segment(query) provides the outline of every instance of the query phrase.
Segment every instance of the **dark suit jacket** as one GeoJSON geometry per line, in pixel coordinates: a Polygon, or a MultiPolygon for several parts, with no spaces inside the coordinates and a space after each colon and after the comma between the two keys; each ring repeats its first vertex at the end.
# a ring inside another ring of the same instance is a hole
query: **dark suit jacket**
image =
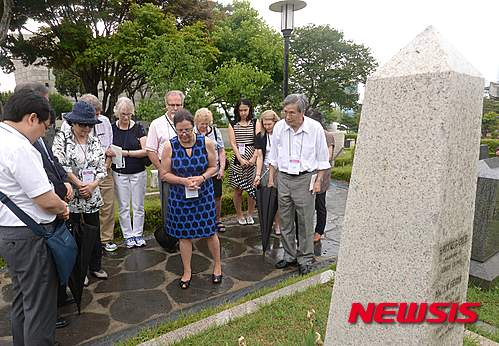
{"type": "Polygon", "coordinates": [[[43,166],[45,170],[50,181],[54,186],[55,192],[63,201],[67,193],[67,189],[64,183],[67,179],[67,175],[64,169],[57,159],[53,154],[51,148],[45,143],[46,151],[37,140],[33,145],[40,153],[43,161],[43,166]],[[47,152],[50,158],[47,156],[47,152]]]}

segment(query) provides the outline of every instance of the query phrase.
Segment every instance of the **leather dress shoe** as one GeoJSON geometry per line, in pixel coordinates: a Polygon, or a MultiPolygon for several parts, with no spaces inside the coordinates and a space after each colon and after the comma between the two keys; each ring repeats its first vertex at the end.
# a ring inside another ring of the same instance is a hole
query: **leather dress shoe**
{"type": "Polygon", "coordinates": [[[69,321],[59,316],[57,319],[56,324],[56,329],[63,328],[69,325],[69,321]]]}
{"type": "Polygon", "coordinates": [[[299,265],[299,272],[301,275],[305,275],[311,272],[312,270],[312,269],[311,265],[303,264],[305,265],[299,265]]]}
{"type": "Polygon", "coordinates": [[[285,260],[279,260],[275,265],[276,268],[279,269],[283,269],[289,266],[292,266],[297,264],[296,260],[289,262],[285,260]]]}

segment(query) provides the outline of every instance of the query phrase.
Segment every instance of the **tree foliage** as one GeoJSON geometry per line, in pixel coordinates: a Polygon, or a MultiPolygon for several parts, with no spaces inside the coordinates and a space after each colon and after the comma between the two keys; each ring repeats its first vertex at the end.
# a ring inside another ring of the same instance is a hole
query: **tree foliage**
{"type": "Polygon", "coordinates": [[[490,98],[484,97],[483,102],[483,114],[484,114],[492,112],[499,113],[499,100],[492,98],[490,98]]]}
{"type": "Polygon", "coordinates": [[[72,76],[81,83],[84,91],[96,95],[102,90],[103,105],[107,108],[106,113],[110,113],[117,98],[121,92],[133,93],[143,87],[147,78],[136,68],[154,37],[176,33],[177,27],[187,28],[193,20],[210,20],[210,11],[196,11],[201,8],[210,8],[210,0],[146,1],[67,1],[57,0],[35,1],[16,1],[12,13],[11,30],[18,30],[24,28],[27,20],[32,19],[44,25],[28,39],[18,31],[19,35],[9,35],[5,43],[0,48],[0,64],[5,72],[11,72],[13,68],[12,59],[17,58],[27,65],[34,63],[44,64],[56,69],[65,71],[65,77],[72,76]],[[177,11],[171,15],[164,14],[169,10],[177,11]]]}
{"type": "Polygon", "coordinates": [[[327,25],[309,25],[295,29],[291,40],[290,51],[292,62],[290,79],[291,91],[307,94],[312,107],[326,110],[334,104],[344,109],[357,107],[358,94],[356,88],[357,84],[366,81],[368,75],[375,69],[377,65],[368,48],[344,39],[343,33],[327,25]]]}

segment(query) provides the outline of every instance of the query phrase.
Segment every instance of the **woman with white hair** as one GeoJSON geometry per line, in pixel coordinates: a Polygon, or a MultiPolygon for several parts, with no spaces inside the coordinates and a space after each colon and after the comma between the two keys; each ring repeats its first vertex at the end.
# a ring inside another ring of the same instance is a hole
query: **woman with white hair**
{"type": "Polygon", "coordinates": [[[226,167],[226,155],[222,135],[219,129],[213,126],[213,116],[211,111],[207,108],[201,108],[196,111],[194,118],[195,126],[195,132],[203,135],[212,140],[215,144],[218,173],[213,177],[213,183],[215,200],[216,210],[216,219],[217,231],[221,232],[225,232],[225,226],[221,220],[221,208],[222,186],[222,181],[226,167]]]}
{"type": "Polygon", "coordinates": [[[113,144],[122,148],[122,163],[118,166],[114,164],[112,166],[116,196],[118,200],[119,208],[119,220],[127,248],[140,247],[147,245],[143,237],[144,214],[144,199],[145,195],[147,174],[144,160],[147,155],[145,148],[146,136],[144,128],[142,125],[132,120],[134,112],[134,106],[132,101],[126,97],[120,97],[114,109],[115,115],[118,120],[112,124],[113,134],[113,144]],[[132,203],[133,215],[133,222],[131,221],[130,212],[130,198],[132,203]]]}

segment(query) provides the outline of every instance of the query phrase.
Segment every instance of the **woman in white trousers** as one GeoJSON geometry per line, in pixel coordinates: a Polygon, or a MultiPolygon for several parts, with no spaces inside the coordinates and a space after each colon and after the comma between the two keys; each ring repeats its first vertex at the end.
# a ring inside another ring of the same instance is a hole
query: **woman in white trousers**
{"type": "Polygon", "coordinates": [[[113,134],[113,144],[118,147],[117,151],[121,153],[122,158],[121,162],[112,165],[116,196],[119,204],[119,220],[121,229],[125,240],[126,248],[141,247],[147,245],[143,237],[144,214],[144,201],[146,186],[147,173],[145,167],[145,161],[147,154],[145,148],[146,136],[145,131],[142,125],[132,120],[134,110],[134,106],[131,100],[126,97],[119,98],[114,110],[118,120],[112,124],[113,134]],[[130,214],[130,200],[132,205],[133,215],[133,223],[130,214]]]}

